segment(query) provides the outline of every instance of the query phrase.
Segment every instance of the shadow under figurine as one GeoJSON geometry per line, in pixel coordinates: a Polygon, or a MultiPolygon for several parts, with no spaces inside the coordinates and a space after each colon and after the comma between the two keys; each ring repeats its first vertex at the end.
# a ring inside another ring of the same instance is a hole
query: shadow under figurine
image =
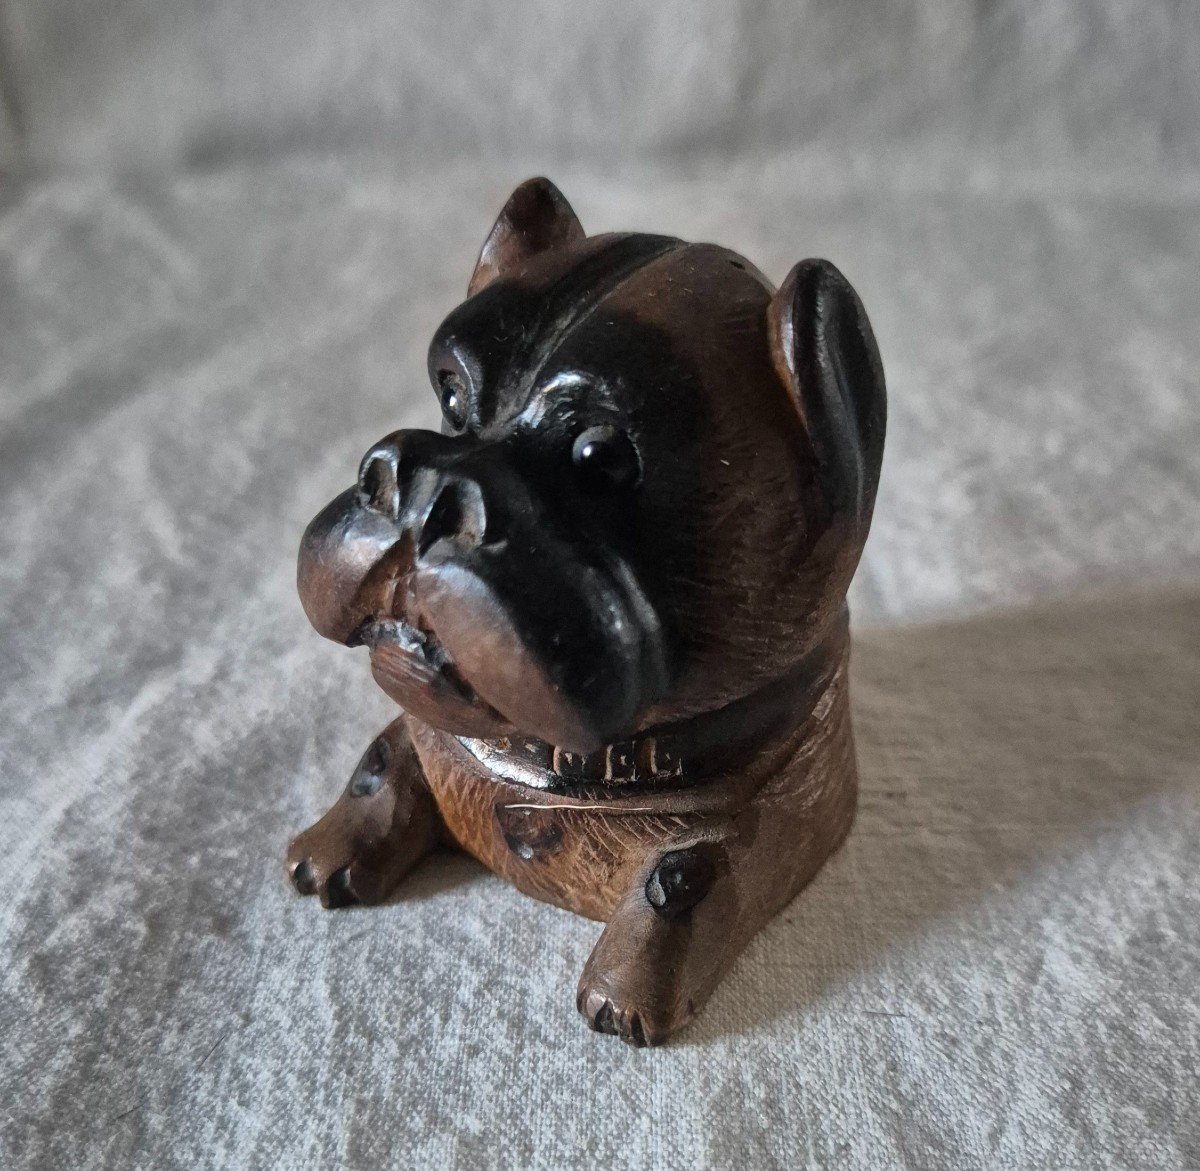
{"type": "Polygon", "coordinates": [[[435,845],[455,845],[531,896],[607,923],[578,981],[577,1005],[592,1028],[641,1046],[660,1043],[694,1016],[751,937],[813,877],[851,827],[857,783],[847,692],[848,630],[845,596],[871,522],[885,431],[885,382],[870,325],[856,292],[828,261],[802,260],[777,292],[751,264],[724,248],[640,233],[587,236],[565,199],[544,178],[517,187],[486,240],[465,300],[435,332],[428,369],[444,415],[442,432],[396,431],[366,452],[356,482],[312,520],[299,553],[299,593],[314,628],[337,643],[368,646],[374,679],[405,711],[368,749],[339,801],[288,849],[293,884],[328,907],[380,902],[435,845]]]}

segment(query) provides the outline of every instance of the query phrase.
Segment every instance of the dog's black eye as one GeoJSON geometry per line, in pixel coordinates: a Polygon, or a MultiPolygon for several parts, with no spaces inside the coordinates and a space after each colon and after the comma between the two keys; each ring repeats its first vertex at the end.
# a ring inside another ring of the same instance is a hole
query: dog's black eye
{"type": "Polygon", "coordinates": [[[467,416],[467,398],[466,387],[461,377],[452,371],[441,371],[438,376],[439,394],[443,414],[447,422],[455,432],[461,431],[465,425],[467,416]]]}
{"type": "Polygon", "coordinates": [[[573,444],[572,459],[585,485],[590,488],[601,489],[614,486],[625,487],[635,484],[640,473],[640,465],[637,453],[628,435],[609,424],[589,428],[578,435],[573,444]]]}

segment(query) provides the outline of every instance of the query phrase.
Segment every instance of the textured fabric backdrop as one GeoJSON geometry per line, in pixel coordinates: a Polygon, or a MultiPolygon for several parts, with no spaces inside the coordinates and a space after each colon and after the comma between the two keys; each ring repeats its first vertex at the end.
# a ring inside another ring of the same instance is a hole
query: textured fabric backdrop
{"type": "Polygon", "coordinates": [[[620,162],[633,156],[753,154],[806,143],[842,158],[851,148],[943,166],[964,151],[1010,166],[1200,163],[1200,13],[1192,0],[938,0],[626,0],[590,5],[541,0],[431,2],[427,0],[295,0],[285,5],[234,0],[4,0],[12,109],[31,158],[40,164],[209,163],[288,150],[372,147],[424,168],[461,156],[493,163],[533,148],[559,158],[620,162]]]}
{"type": "Polygon", "coordinates": [[[1195,7],[1190,4],[621,5],[591,14],[557,5],[97,4],[0,0],[0,516],[0,1165],[7,1167],[1200,1167],[1200,406],[1200,195],[1195,7]],[[890,432],[876,525],[855,588],[854,707],[864,787],[856,831],[813,886],[755,941],[696,1024],[666,1049],[639,1053],[587,1032],[572,999],[597,926],[523,898],[463,858],[431,859],[385,908],[329,913],[291,893],[281,866],[286,839],[325,809],[390,711],[360,656],[319,640],[302,617],[292,577],[299,532],[379,434],[436,419],[423,359],[429,332],[462,294],[480,240],[513,183],[547,168],[592,230],[639,226],[737,246],[777,280],[801,256],[826,254],[849,274],[872,313],[890,381],[890,432]]]}

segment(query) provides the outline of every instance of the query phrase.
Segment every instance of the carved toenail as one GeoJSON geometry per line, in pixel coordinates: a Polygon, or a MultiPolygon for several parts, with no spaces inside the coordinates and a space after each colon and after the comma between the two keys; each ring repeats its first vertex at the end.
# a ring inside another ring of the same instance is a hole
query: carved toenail
{"type": "Polygon", "coordinates": [[[352,888],[349,867],[343,867],[332,874],[326,885],[324,904],[331,909],[339,909],[357,904],[359,900],[352,888]]]}
{"type": "Polygon", "coordinates": [[[302,895],[312,895],[316,889],[316,883],[310,858],[304,858],[292,869],[291,880],[296,890],[302,895]]]}
{"type": "Polygon", "coordinates": [[[604,1034],[615,1035],[617,1031],[614,1015],[614,1011],[611,1002],[605,1000],[595,1015],[591,1023],[594,1030],[604,1034]]]}
{"type": "Polygon", "coordinates": [[[633,1045],[637,1047],[647,1047],[647,1040],[640,1014],[635,1012],[631,1014],[630,1027],[630,1040],[633,1045]]]}

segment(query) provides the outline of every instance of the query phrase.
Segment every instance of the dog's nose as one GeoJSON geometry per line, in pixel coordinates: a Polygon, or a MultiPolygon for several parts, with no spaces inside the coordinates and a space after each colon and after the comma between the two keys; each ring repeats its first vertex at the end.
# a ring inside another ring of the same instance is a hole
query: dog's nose
{"type": "Polygon", "coordinates": [[[363,506],[391,519],[398,519],[402,502],[400,482],[400,453],[397,443],[390,441],[383,441],[367,452],[360,464],[357,485],[358,500],[363,506]]]}
{"type": "Polygon", "coordinates": [[[446,551],[465,552],[479,547],[486,538],[488,517],[481,486],[475,480],[450,473],[442,473],[435,485],[431,501],[421,521],[417,538],[418,555],[424,557],[441,544],[446,551]]]}
{"type": "Polygon", "coordinates": [[[446,451],[428,450],[419,433],[408,432],[380,441],[365,454],[360,465],[356,490],[358,504],[373,513],[392,521],[412,533],[419,554],[424,557],[440,543],[448,542],[443,551],[464,552],[477,547],[484,542],[488,519],[481,482],[446,451]]]}

